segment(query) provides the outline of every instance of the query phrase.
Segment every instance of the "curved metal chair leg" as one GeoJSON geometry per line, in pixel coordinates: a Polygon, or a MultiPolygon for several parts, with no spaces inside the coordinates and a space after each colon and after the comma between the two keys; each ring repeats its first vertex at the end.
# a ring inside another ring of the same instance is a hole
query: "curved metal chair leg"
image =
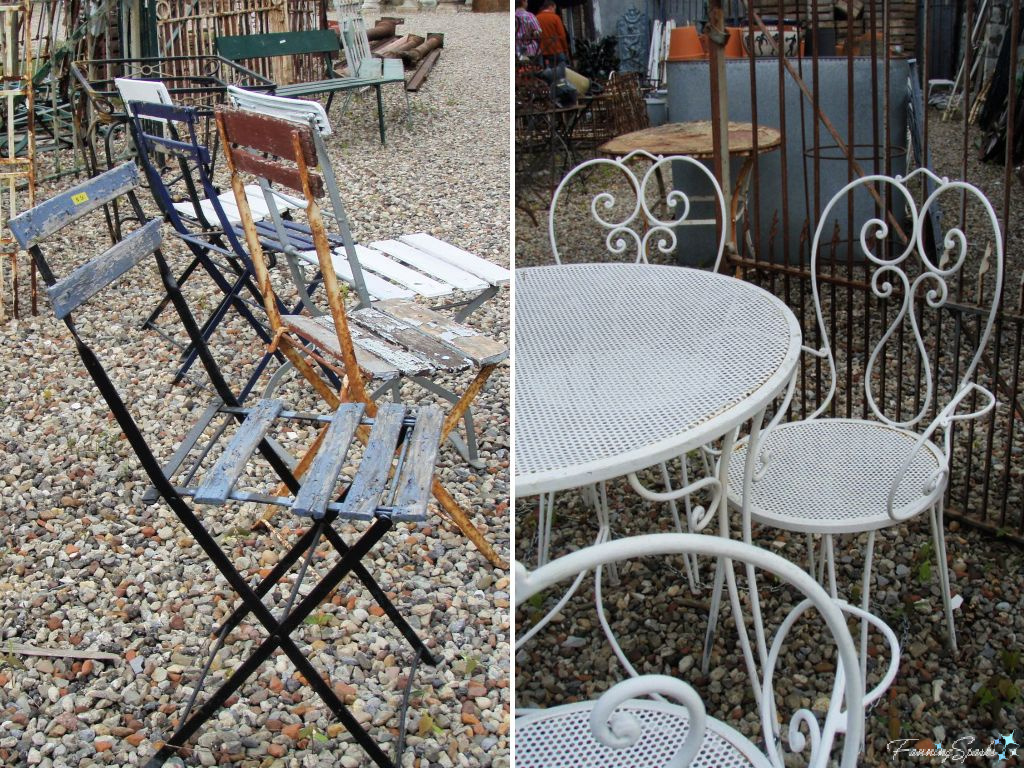
{"type": "MultiPolygon", "coordinates": [[[[683,498],[687,522],[687,527],[684,529],[679,513],[676,501],[671,499],[668,503],[675,528],[678,533],[690,532],[690,525],[692,518],[692,506],[688,495],[683,498]]],[[[691,559],[688,555],[684,555],[683,562],[691,592],[697,592],[696,577],[691,559]]],[[[659,467],[666,492],[671,492],[673,489],[668,467],[666,462],[660,462],[659,467]]],[[[687,486],[686,459],[684,455],[681,459],[683,466],[683,487],[687,486]]]]}
{"type": "Polygon", "coordinates": [[[944,513],[944,504],[941,499],[931,511],[931,521],[937,561],[937,566],[951,652],[958,653],[958,648],[956,638],[949,574],[946,557],[946,552],[943,517],[944,513]]]}
{"type": "MultiPolygon", "coordinates": [[[[863,567],[861,607],[865,612],[869,612],[871,579],[876,531],[869,532],[863,567]]],[[[860,661],[862,679],[866,680],[868,632],[869,628],[868,622],[862,619],[861,626],[860,661]]]]}
{"type": "Polygon", "coordinates": [[[720,610],[724,579],[723,560],[717,559],[713,583],[709,614],[701,663],[702,674],[707,675],[710,670],[710,658],[717,626],[718,618],[720,610]]]}
{"type": "Polygon", "coordinates": [[[268,382],[263,395],[264,400],[271,398],[273,393],[281,383],[286,375],[293,367],[292,362],[285,360],[273,374],[268,382]]]}

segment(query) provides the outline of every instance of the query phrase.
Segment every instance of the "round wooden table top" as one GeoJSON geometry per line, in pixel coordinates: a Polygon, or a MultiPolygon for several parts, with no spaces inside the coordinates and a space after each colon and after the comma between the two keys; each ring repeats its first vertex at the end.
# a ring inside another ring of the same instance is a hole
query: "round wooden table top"
{"type": "MultiPolygon", "coordinates": [[[[701,158],[711,157],[713,153],[712,123],[708,121],[670,123],[617,136],[599,147],[598,151],[603,155],[623,156],[633,151],[644,150],[655,155],[685,155],[701,158]]],[[[729,122],[729,155],[748,156],[753,152],[754,127],[751,123],[729,122]]],[[[777,129],[761,126],[757,129],[757,149],[759,153],[777,148],[781,143],[781,135],[777,129]]]]}

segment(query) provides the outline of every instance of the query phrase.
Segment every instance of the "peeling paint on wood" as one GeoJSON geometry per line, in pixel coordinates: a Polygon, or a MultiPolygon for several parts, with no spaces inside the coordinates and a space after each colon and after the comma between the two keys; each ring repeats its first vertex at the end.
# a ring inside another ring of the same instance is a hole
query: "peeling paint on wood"
{"type": "Polygon", "coordinates": [[[113,246],[104,253],[76,270],[47,289],[57,317],[62,319],[105,287],[111,284],[159,247],[161,242],[160,220],[154,219],[113,246]]]}

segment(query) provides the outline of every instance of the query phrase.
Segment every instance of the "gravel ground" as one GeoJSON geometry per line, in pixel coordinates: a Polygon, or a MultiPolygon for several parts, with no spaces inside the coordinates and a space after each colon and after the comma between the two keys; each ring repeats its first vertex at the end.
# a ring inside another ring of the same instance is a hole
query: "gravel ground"
{"type": "MultiPolygon", "coordinates": [[[[946,522],[953,591],[965,600],[956,615],[960,652],[953,656],[945,645],[945,631],[927,520],[922,519],[884,533],[876,544],[873,610],[895,629],[902,646],[899,674],[888,695],[870,711],[864,765],[877,766],[938,764],[935,760],[888,755],[887,742],[896,738],[946,743],[972,736],[974,749],[984,748],[996,737],[1024,727],[1024,552],[1019,546],[946,522]]],[[[621,569],[619,585],[604,585],[604,603],[629,656],[642,671],[682,675],[703,694],[710,711],[756,739],[760,732],[745,674],[739,664],[732,621],[723,615],[728,630],[720,632],[708,678],[696,673],[706,615],[707,590],[691,596],[680,562],[645,560],[621,569]]],[[[516,706],[546,706],[595,697],[623,676],[595,619],[592,582],[588,580],[556,621],[516,655],[516,706]]],[[[820,641],[802,630],[787,643],[777,689],[787,721],[798,698],[807,703],[828,692],[823,680],[808,680],[808,667],[819,663],[820,641]]],[[[665,506],[642,502],[622,480],[609,484],[616,536],[672,530],[665,506]]],[[[554,555],[591,543],[595,532],[592,513],[575,491],[557,494],[554,555]]],[[[516,265],[550,263],[546,212],[538,212],[538,227],[520,210],[516,210],[516,265]]],[[[940,172],[961,177],[961,126],[940,124],[933,111],[931,144],[940,172]]],[[[536,497],[515,500],[517,559],[534,563],[536,497]]],[[[1024,190],[1013,189],[1007,247],[1007,282],[1014,297],[1022,279],[1017,254],[1024,190]]],[[[864,536],[840,540],[839,580],[848,587],[860,579],[864,536]]],[[[979,164],[971,157],[967,177],[982,189],[1002,211],[1002,167],[979,164]]],[[[755,528],[755,542],[803,563],[803,540],[755,528]]],[[[777,619],[788,592],[771,592],[766,614],[777,619]]],[[[1003,762],[994,758],[970,759],[968,765],[1024,765],[1023,754],[1003,762]]],[[[525,627],[544,606],[528,605],[516,613],[517,626],[525,627]]],[[[1010,509],[1011,519],[1021,511],[1015,482],[1010,509]]]]}
{"type": "MultiPolygon", "coordinates": [[[[52,658],[0,652],[0,766],[139,765],[152,753],[154,743],[169,735],[201,663],[210,630],[234,603],[229,589],[165,504],[143,504],[146,478],[80,363],[64,326],[43,314],[0,326],[0,490],[3,539],[0,543],[0,624],[3,642],[55,649],[52,658]],[[74,661],[59,657],[62,648],[112,651],[118,661],[74,661]]],[[[364,241],[422,229],[499,263],[508,264],[509,95],[508,67],[510,16],[460,13],[408,15],[404,30],[445,32],[446,49],[422,92],[412,95],[412,121],[401,122],[404,100],[395,88],[387,97],[389,145],[379,146],[372,93],[359,97],[343,118],[335,106],[330,144],[356,236],[364,241]]],[[[419,668],[402,766],[507,766],[509,762],[509,578],[493,568],[449,525],[433,515],[423,527],[401,525],[376,549],[371,569],[443,660],[437,668],[419,668]]],[[[276,655],[200,733],[185,765],[263,766],[366,766],[366,756],[300,681],[287,657],[276,655]]],[[[159,295],[154,269],[139,270],[94,305],[81,329],[105,354],[160,457],[167,457],[209,399],[198,370],[180,387],[169,385],[177,354],[162,338],[137,329],[159,295]]],[[[365,590],[346,586],[301,632],[304,645],[385,750],[391,750],[400,726],[396,712],[410,654],[404,641],[379,614],[365,590]]],[[[440,475],[501,555],[509,557],[509,378],[503,366],[475,402],[484,470],[471,470],[450,447],[441,452],[440,475]]],[[[252,529],[254,510],[243,508],[207,518],[242,572],[250,578],[275,561],[292,532],[282,519],[274,536],[252,529]]],[[[259,358],[259,346],[246,325],[234,317],[214,338],[214,348],[233,383],[259,358]]],[[[104,229],[95,221],[64,237],[59,271],[107,246],[104,229]]],[[[259,627],[244,623],[215,661],[210,690],[264,637],[259,627]]],[[[508,343],[509,306],[506,290],[470,319],[473,324],[508,343]]],[[[199,278],[186,291],[195,308],[209,307],[217,294],[199,278]]],[[[43,184],[40,201],[72,182],[43,184]]],[[[290,382],[280,392],[308,404],[290,382]]],[[[187,264],[183,252],[170,246],[178,269],[187,264]]],[[[359,530],[343,527],[347,539],[359,530]]]]}

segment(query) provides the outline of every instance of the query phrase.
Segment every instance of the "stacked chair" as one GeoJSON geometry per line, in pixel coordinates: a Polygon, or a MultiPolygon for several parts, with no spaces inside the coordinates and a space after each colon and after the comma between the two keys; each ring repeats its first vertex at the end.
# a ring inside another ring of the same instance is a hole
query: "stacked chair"
{"type": "MultiPolygon", "coordinates": [[[[213,316],[201,330],[207,338],[231,306],[243,306],[243,314],[259,316],[259,323],[250,322],[269,350],[242,390],[247,397],[271,358],[287,360],[267,385],[268,396],[293,365],[319,391],[337,391],[345,379],[353,387],[353,365],[360,381],[374,382],[376,388],[365,394],[368,404],[386,394],[400,398],[399,383],[406,379],[452,403],[442,432],[473,466],[480,466],[471,405],[497,366],[507,358],[507,348],[459,322],[493,296],[510,277],[504,269],[424,233],[360,246],[352,239],[335,176],[321,136],[331,128],[321,107],[313,102],[271,97],[253,105],[260,112],[233,112],[240,120],[252,114],[258,134],[272,136],[270,143],[252,148],[259,152],[284,152],[288,164],[290,132],[300,131],[304,163],[291,166],[286,174],[263,173],[275,166],[266,158],[241,170],[255,172],[256,183],[242,184],[231,166],[235,201],[230,208],[213,181],[209,150],[199,142],[194,109],[132,101],[133,131],[150,185],[165,216],[201,264],[213,251],[242,265],[213,316]],[[352,284],[359,302],[344,333],[354,341],[353,360],[346,361],[333,326],[335,306],[344,311],[339,280],[352,284]],[[253,280],[261,265],[272,270],[276,257],[284,257],[299,299],[291,309],[286,308],[268,281],[253,280]],[[469,298],[446,305],[457,310],[454,319],[409,300],[415,296],[449,296],[457,290],[469,291],[469,298]],[[300,346],[313,352],[315,371],[296,364],[283,337],[285,323],[301,339],[300,346]],[[472,370],[475,376],[460,394],[436,382],[437,378],[472,370]],[[323,314],[313,297],[322,282],[331,315],[323,314]],[[453,433],[460,421],[465,425],[465,441],[453,433]],[[322,210],[317,199],[329,195],[330,209],[322,210]],[[322,223],[326,217],[336,224],[331,234],[322,223]],[[267,117],[270,106],[287,119],[267,117]],[[160,156],[170,156],[177,162],[161,165],[160,156]],[[310,200],[305,197],[303,174],[309,184],[310,200]],[[250,299],[261,296],[257,309],[250,299]],[[312,199],[317,213],[309,216],[312,199]]],[[[502,562],[451,495],[438,483],[434,490],[444,510],[494,564],[502,562]]],[[[238,153],[226,144],[223,153],[229,158],[238,153]]]]}
{"type": "MultiPolygon", "coordinates": [[[[411,408],[392,403],[378,407],[358,396],[318,413],[294,411],[278,399],[264,399],[242,405],[223,375],[161,251],[161,221],[147,219],[137,197],[141,177],[133,164],[125,164],[84,182],[9,221],[19,244],[30,252],[42,275],[54,314],[65,323],[86,368],[140,462],[158,496],[173,511],[241,601],[231,615],[213,632],[214,644],[177,729],[147,765],[159,766],[176,753],[279,648],[376,765],[387,768],[400,764],[405,734],[400,732],[392,758],[359,722],[291,636],[350,573],[359,579],[411,647],[413,653],[404,702],[408,703],[418,662],[436,663],[427,647],[373,577],[366,562],[395,523],[424,521],[445,416],[434,406],[411,408]],[[138,403],[153,400],[154,392],[133,369],[118,377],[94,347],[114,318],[104,318],[93,300],[118,283],[140,279],[147,261],[156,265],[163,287],[197,353],[216,396],[167,465],[162,467],[150,441],[161,426],[138,418],[138,403]],[[234,507],[255,503],[289,510],[305,526],[265,577],[252,584],[213,535],[234,507]],[[134,215],[121,221],[134,228],[108,250],[60,276],[54,267],[75,257],[54,245],[85,219],[116,200],[134,215]],[[229,641],[230,632],[249,616],[265,628],[267,636],[214,693],[197,702],[215,657],[229,641]],[[301,426],[319,428],[321,450],[300,475],[277,441],[301,426]],[[263,600],[292,577],[292,583],[277,613],[263,600]],[[335,525],[339,520],[361,526],[363,531],[347,542],[335,525]],[[325,566],[317,548],[326,543],[334,559],[325,566]],[[137,389],[123,395],[114,380],[129,380],[137,389]],[[342,472],[357,463],[355,472],[342,472]]],[[[351,356],[351,339],[338,340],[351,356]]],[[[358,381],[353,381],[348,391],[358,394],[358,381]]]]}

